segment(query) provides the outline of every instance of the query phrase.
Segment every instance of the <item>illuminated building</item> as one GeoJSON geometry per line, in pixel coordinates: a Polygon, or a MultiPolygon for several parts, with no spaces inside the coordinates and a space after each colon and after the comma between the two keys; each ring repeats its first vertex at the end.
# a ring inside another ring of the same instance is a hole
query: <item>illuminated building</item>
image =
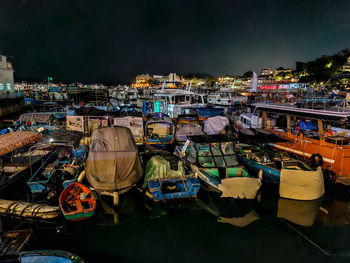
{"type": "Polygon", "coordinates": [[[0,55],[0,91],[9,91],[13,90],[14,86],[14,81],[13,70],[11,62],[7,61],[7,57],[2,55],[0,55]]]}
{"type": "Polygon", "coordinates": [[[343,66],[342,70],[346,72],[350,72],[350,57],[347,58],[347,63],[343,65],[343,66]]]}
{"type": "Polygon", "coordinates": [[[262,75],[264,76],[273,74],[273,71],[270,67],[266,67],[262,69],[262,75]]]}

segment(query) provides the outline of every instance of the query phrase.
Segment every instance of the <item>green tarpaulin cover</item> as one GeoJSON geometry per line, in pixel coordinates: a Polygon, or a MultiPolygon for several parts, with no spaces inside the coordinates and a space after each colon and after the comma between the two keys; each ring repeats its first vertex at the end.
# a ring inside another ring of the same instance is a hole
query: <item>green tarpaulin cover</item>
{"type": "Polygon", "coordinates": [[[186,173],[181,160],[178,160],[177,165],[177,170],[171,169],[172,168],[169,161],[167,161],[164,157],[157,155],[151,158],[147,164],[145,172],[145,182],[143,186],[145,187],[146,183],[151,180],[169,178],[176,178],[185,177],[186,173]]]}

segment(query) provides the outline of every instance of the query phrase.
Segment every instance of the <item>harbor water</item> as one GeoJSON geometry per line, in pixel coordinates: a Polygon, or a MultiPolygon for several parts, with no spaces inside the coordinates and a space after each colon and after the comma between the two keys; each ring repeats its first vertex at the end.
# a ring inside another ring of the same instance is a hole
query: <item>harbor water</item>
{"type": "Polygon", "coordinates": [[[141,198],[136,200],[132,197],[124,202],[117,212],[106,214],[106,203],[103,202],[94,218],[88,221],[77,223],[71,222],[60,227],[38,226],[32,239],[29,249],[57,249],[71,252],[80,256],[89,262],[275,262],[349,262],[350,258],[350,218],[349,214],[350,202],[338,200],[326,194],[322,199],[313,201],[298,201],[279,198],[268,190],[262,189],[262,193],[256,201],[238,200],[227,200],[221,207],[211,208],[206,196],[197,199],[183,204],[167,204],[167,208],[159,206],[145,204],[141,198]],[[219,216],[214,211],[222,211],[219,216]]]}

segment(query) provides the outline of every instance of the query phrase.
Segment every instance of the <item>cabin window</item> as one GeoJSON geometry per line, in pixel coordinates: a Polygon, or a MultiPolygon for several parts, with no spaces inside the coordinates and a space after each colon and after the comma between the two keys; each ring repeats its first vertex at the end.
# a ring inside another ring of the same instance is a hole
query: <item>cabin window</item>
{"type": "Polygon", "coordinates": [[[198,155],[201,156],[211,156],[210,148],[209,144],[198,144],[197,147],[198,151],[198,155]]]}
{"type": "Polygon", "coordinates": [[[198,157],[199,164],[203,167],[216,167],[213,159],[211,156],[207,156],[209,157],[198,157]]]}
{"type": "Polygon", "coordinates": [[[148,136],[155,139],[158,138],[168,138],[168,135],[172,135],[173,133],[172,125],[168,123],[151,123],[147,125],[147,136],[148,136]]]}
{"type": "Polygon", "coordinates": [[[228,167],[229,166],[237,166],[239,164],[237,159],[235,155],[227,155],[229,156],[224,156],[225,161],[228,167]]]}
{"type": "Polygon", "coordinates": [[[221,149],[224,155],[234,154],[235,153],[233,149],[233,143],[231,142],[223,142],[225,143],[221,143],[221,149]]]}
{"type": "Polygon", "coordinates": [[[189,157],[193,158],[192,159],[192,160],[196,160],[196,151],[193,146],[193,145],[189,147],[189,157]]]}
{"type": "Polygon", "coordinates": [[[212,143],[211,146],[211,150],[213,155],[216,156],[221,156],[222,154],[220,150],[220,143],[212,143]]]}
{"type": "Polygon", "coordinates": [[[224,160],[222,156],[216,156],[215,158],[214,156],[215,162],[217,167],[226,167],[224,160]]]}

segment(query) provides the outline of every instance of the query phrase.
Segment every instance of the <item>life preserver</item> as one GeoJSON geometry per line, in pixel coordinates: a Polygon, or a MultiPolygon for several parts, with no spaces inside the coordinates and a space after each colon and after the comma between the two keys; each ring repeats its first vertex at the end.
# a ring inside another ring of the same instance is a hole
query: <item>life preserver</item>
{"type": "Polygon", "coordinates": [[[323,160],[322,156],[318,153],[314,154],[312,154],[310,160],[312,165],[318,167],[318,166],[322,166],[323,162],[323,160]]]}

